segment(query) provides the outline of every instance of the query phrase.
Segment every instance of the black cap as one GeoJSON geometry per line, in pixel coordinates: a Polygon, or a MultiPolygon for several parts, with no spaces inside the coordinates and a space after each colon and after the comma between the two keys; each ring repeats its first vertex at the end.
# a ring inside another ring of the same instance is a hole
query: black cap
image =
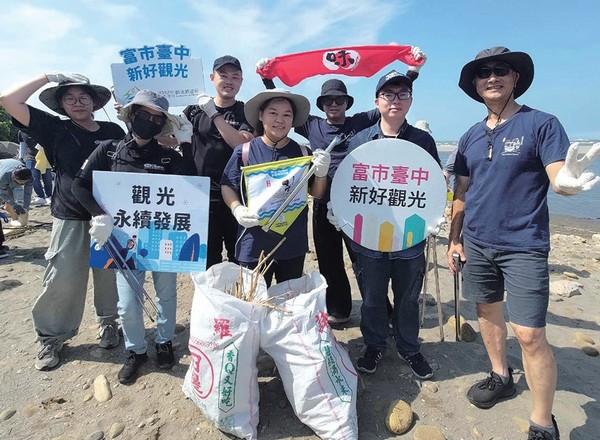
{"type": "Polygon", "coordinates": [[[216,59],[213,66],[213,71],[216,71],[228,64],[232,65],[241,71],[242,71],[241,65],[239,60],[238,59],[234,57],[229,55],[225,55],[216,59]]]}
{"type": "Polygon", "coordinates": [[[393,70],[388,73],[380,78],[377,85],[376,90],[375,97],[377,97],[380,91],[384,86],[393,84],[396,85],[404,85],[408,87],[412,92],[412,80],[407,76],[394,70],[393,70]]]}
{"type": "Polygon", "coordinates": [[[316,103],[318,108],[323,111],[322,98],[326,96],[345,96],[346,98],[347,105],[346,109],[348,110],[352,106],[354,101],[353,97],[348,95],[346,85],[341,80],[337,79],[331,79],[324,82],[321,88],[321,95],[317,98],[316,103]]]}

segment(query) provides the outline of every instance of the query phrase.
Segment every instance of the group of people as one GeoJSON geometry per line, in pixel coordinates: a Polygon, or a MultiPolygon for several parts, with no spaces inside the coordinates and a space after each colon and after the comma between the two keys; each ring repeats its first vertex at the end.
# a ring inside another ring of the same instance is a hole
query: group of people
{"type": "MultiPolygon", "coordinates": [[[[211,178],[207,268],[222,261],[224,248],[228,260],[253,269],[261,252],[273,249],[279,240],[258,226],[258,214],[243,204],[242,166],[310,155],[314,173],[307,185],[313,197],[313,235],[320,271],[328,283],[326,298],[330,324],[339,326],[349,319],[352,307],[350,286],[343,262],[343,244],[349,253],[362,298],[360,327],[366,348],[355,364],[360,372],[374,374],[386,348],[390,321],[398,355],[421,380],[433,377],[433,370],[421,352],[419,341],[418,298],[425,272],[424,241],[400,252],[378,252],[359,246],[342,233],[331,206],[329,188],[340,161],[351,151],[367,141],[383,138],[404,139],[420,146],[440,164],[435,142],[427,131],[414,127],[407,120],[419,67],[410,67],[406,75],[392,70],[377,81],[373,110],[346,116],[354,101],[342,80],[325,80],[315,104],[325,117],[311,115],[309,99],[263,80],[267,88],[244,104],[236,98],[243,81],[241,63],[229,54],[215,60],[210,77],[216,96],[203,95],[180,116],[170,115],[167,99],[144,89],[120,110],[120,117],[127,125],[127,135],[116,123],[96,121],[92,113],[109,103],[111,92],[80,75],[62,73],[41,75],[0,94],[0,102],[18,126],[32,135],[43,146],[56,174],[52,208],[54,220],[41,293],[33,307],[33,322],[41,348],[34,364],[38,370],[56,368],[63,343],[77,333],[82,318],[89,271],[87,263],[91,236],[100,246],[110,238],[114,219],[93,199],[92,170],[201,175],[211,178]],[[40,93],[40,100],[53,111],[67,117],[63,119],[25,104],[30,96],[48,83],[58,83],[40,93]],[[290,129],[309,140],[310,150],[289,138],[290,129]],[[329,153],[324,151],[337,134],[346,138],[329,153]],[[388,299],[388,286],[391,279],[393,306],[388,299]],[[182,154],[169,147],[178,145],[182,154]]],[[[453,255],[458,254],[463,264],[464,296],[476,302],[481,332],[492,366],[489,377],[475,384],[468,392],[469,402],[484,409],[515,393],[512,371],[506,360],[507,329],[503,316],[504,289],[511,325],[522,348],[526,377],[534,398],[528,439],[559,439],[559,431],[551,411],[556,382],[556,365],[544,330],[548,299],[549,222],[546,195],[550,185],[558,194],[572,194],[596,182],[566,159],[569,141],[557,118],[515,102],[533,81],[533,62],[527,54],[496,47],[480,52],[461,72],[459,86],[472,98],[487,105],[487,116],[460,139],[454,170],[456,182],[448,256],[451,271],[456,271],[453,255]]],[[[101,327],[99,347],[110,349],[120,344],[118,317],[129,356],[119,374],[121,383],[132,383],[148,356],[141,302],[120,272],[94,269],[94,304],[101,327]]],[[[170,368],[175,362],[172,344],[176,307],[176,273],[153,272],[159,312],[155,342],[158,368],[170,368]]],[[[270,285],[273,275],[278,283],[301,276],[308,246],[307,207],[285,233],[286,240],[276,251],[266,279],[270,285]]],[[[143,283],[145,272],[133,270],[136,278],[143,283]]],[[[418,48],[414,48],[415,59],[426,57],[418,48]]]]}

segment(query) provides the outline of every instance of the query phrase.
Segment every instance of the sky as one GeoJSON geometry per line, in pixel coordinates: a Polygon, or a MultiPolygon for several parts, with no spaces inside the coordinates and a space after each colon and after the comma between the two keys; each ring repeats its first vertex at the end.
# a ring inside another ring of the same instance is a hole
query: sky
{"type": "MultiPolygon", "coordinates": [[[[0,19],[0,91],[39,74],[58,71],[77,72],[88,76],[93,83],[112,86],[110,64],[122,62],[119,50],[159,44],[182,44],[190,49],[192,56],[203,60],[206,93],[215,92],[208,78],[215,58],[228,53],[240,59],[244,72],[244,83],[237,98],[246,101],[265,88],[253,66],[261,58],[334,47],[396,43],[409,46],[418,46],[427,54],[428,60],[414,86],[414,100],[407,119],[412,123],[420,119],[428,120],[436,141],[457,140],[472,125],[486,116],[485,107],[468,97],[457,85],[461,68],[482,49],[499,45],[530,54],[535,63],[535,79],[530,89],[516,101],[558,116],[570,138],[600,139],[598,111],[600,104],[600,0],[506,0],[502,1],[442,0],[199,0],[142,1],[86,0],[49,2],[44,0],[22,0],[18,2],[4,2],[0,19]]],[[[406,73],[407,66],[397,60],[370,78],[342,77],[356,101],[349,114],[374,108],[374,90],[379,77],[393,69],[406,73]]],[[[291,90],[309,97],[313,114],[323,116],[314,103],[325,80],[335,76],[308,78],[291,90]]],[[[115,112],[108,104],[108,117],[115,122],[115,112]]],[[[40,107],[35,94],[28,102],[40,107]]],[[[107,115],[97,113],[97,119],[106,119],[107,115]]],[[[276,79],[277,87],[286,87],[276,79]]]]}

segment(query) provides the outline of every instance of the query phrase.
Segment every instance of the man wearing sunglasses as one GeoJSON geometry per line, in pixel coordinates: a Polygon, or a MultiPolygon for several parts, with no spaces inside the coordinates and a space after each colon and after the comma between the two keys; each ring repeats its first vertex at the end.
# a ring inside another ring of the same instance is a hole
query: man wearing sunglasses
{"type": "Polygon", "coordinates": [[[475,301],[481,334],[492,366],[489,376],[473,385],[467,393],[468,401],[480,408],[491,408],[499,400],[512,396],[516,392],[511,369],[507,362],[507,328],[504,318],[504,291],[507,291],[507,309],[512,329],[521,347],[525,374],[533,400],[528,439],[559,440],[559,433],[552,411],[557,379],[556,361],[546,337],[545,329],[549,295],[548,256],[549,248],[549,216],[546,198],[549,185],[558,195],[572,193],[560,179],[570,140],[556,117],[517,103],[515,99],[524,94],[534,79],[534,66],[529,54],[512,51],[504,47],[495,47],[479,52],[475,59],[463,66],[458,86],[470,97],[486,106],[487,116],[468,130],[460,140],[454,170],[456,177],[452,218],[447,257],[451,272],[457,271],[452,254],[458,253],[463,263],[463,293],[466,299],[475,301]]]}
{"type": "MultiPolygon", "coordinates": [[[[342,243],[344,243],[349,256],[354,266],[356,259],[355,254],[352,250],[350,240],[332,226],[327,217],[327,206],[330,200],[330,185],[339,165],[347,153],[348,141],[356,133],[377,123],[381,117],[378,108],[348,116],[345,113],[353,106],[354,98],[348,94],[346,86],[340,79],[329,79],[322,84],[321,93],[316,100],[317,107],[325,113],[325,118],[311,114],[302,126],[295,128],[295,132],[307,139],[312,150],[325,149],[337,135],[348,136],[346,140],[335,147],[331,152],[331,159],[328,175],[328,184],[325,194],[320,198],[313,198],[313,238],[320,271],[327,281],[326,302],[330,325],[340,325],[349,321],[352,308],[351,288],[346,272],[342,243]]],[[[421,66],[410,66],[406,74],[413,82],[418,77],[420,68],[425,64],[427,57],[419,47],[413,47],[413,55],[416,60],[423,59],[421,66]]],[[[263,77],[263,82],[268,90],[275,87],[273,81],[263,77]]],[[[265,58],[260,60],[256,67],[260,70],[269,60],[265,58]]],[[[393,307],[388,303],[389,314],[393,307]]]]}

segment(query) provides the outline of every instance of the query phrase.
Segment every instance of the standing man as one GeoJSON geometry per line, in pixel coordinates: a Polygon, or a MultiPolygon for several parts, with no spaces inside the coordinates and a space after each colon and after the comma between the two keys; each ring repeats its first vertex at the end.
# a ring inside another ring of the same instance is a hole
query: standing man
{"type": "MultiPolygon", "coordinates": [[[[309,140],[310,147],[314,151],[326,148],[336,136],[348,136],[345,141],[335,146],[331,152],[331,162],[327,177],[328,183],[325,194],[321,197],[313,199],[313,238],[320,271],[327,281],[326,301],[330,324],[344,324],[349,320],[352,309],[351,287],[345,269],[342,241],[354,266],[356,259],[355,254],[351,247],[349,238],[332,226],[327,217],[327,206],[330,199],[330,185],[339,165],[347,153],[349,139],[357,133],[377,123],[380,118],[378,109],[357,113],[351,116],[346,116],[346,112],[353,106],[354,98],[348,94],[346,85],[339,79],[329,79],[322,84],[320,96],[316,100],[317,107],[325,113],[325,118],[311,114],[303,125],[295,128],[295,132],[309,140]]],[[[418,66],[412,66],[408,68],[407,76],[413,81],[418,77],[420,68],[425,64],[426,54],[417,47],[413,47],[413,55],[416,60],[423,59],[423,63],[418,66]]],[[[268,90],[275,87],[273,81],[263,77],[263,82],[268,90]]],[[[256,63],[259,70],[270,60],[265,58],[256,63]]],[[[388,303],[389,313],[392,305],[388,303]]]]}
{"type": "MultiPolygon", "coordinates": [[[[426,240],[402,251],[383,252],[367,249],[353,242],[352,247],[356,254],[356,273],[363,299],[360,326],[366,349],[357,362],[357,370],[369,374],[374,373],[387,345],[387,337],[389,332],[387,303],[389,283],[391,279],[394,302],[392,322],[394,335],[398,356],[409,365],[414,375],[422,380],[433,377],[433,372],[428,362],[421,353],[418,338],[420,325],[418,297],[422,286],[426,265],[424,251],[426,240]]],[[[356,134],[350,142],[348,152],[369,141],[384,138],[404,139],[421,147],[440,163],[434,139],[426,132],[408,124],[406,117],[412,103],[412,79],[394,70],[380,78],[376,88],[375,105],[382,117],[379,123],[356,134]]]]}
{"type": "Polygon", "coordinates": [[[222,261],[223,244],[225,245],[228,260],[235,263],[235,244],[237,236],[238,223],[221,197],[220,181],[225,167],[235,147],[252,139],[253,128],[247,123],[244,114],[244,103],[235,99],[243,81],[241,65],[238,59],[232,56],[226,55],[215,60],[210,78],[216,92],[214,99],[204,94],[199,96],[198,105],[187,107],[184,113],[193,126],[192,142],[181,145],[184,158],[190,163],[195,163],[195,175],[211,177],[208,241],[207,239],[207,268],[222,261]]]}
{"type": "Polygon", "coordinates": [[[459,86],[470,97],[486,105],[487,117],[473,126],[460,139],[454,169],[456,176],[452,218],[447,257],[451,272],[457,271],[452,254],[458,253],[463,264],[463,291],[466,299],[475,301],[481,333],[492,368],[488,377],[474,384],[466,394],[470,402],[480,408],[491,408],[500,399],[509,397],[516,392],[511,370],[507,363],[506,349],[507,329],[503,312],[504,289],[507,293],[506,306],[512,329],[521,347],[525,374],[533,399],[528,439],[559,440],[559,432],[552,411],[557,379],[557,367],[545,330],[549,293],[548,254],[550,249],[547,192],[550,185],[557,194],[567,195],[593,186],[592,176],[581,176],[574,151],[574,162],[568,159],[565,165],[569,141],[562,126],[556,117],[517,103],[515,99],[524,94],[534,79],[534,66],[529,54],[512,51],[504,47],[493,47],[482,51],[461,70],[459,86]]]}

